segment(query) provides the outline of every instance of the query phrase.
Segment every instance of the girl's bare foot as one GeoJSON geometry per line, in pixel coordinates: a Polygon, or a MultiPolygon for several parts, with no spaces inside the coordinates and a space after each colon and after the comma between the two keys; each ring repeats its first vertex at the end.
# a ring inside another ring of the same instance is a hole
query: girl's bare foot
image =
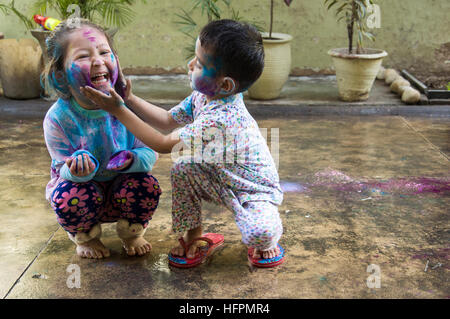
{"type": "Polygon", "coordinates": [[[143,237],[134,237],[126,239],[121,239],[125,250],[129,256],[133,256],[137,254],[137,255],[141,256],[151,251],[152,247],[150,243],[146,241],[143,237]]]}
{"type": "Polygon", "coordinates": [[[254,249],[253,257],[256,258],[261,258],[268,259],[276,257],[280,252],[278,246],[276,247],[268,250],[262,251],[258,249],[254,249]]]}
{"type": "MultiPolygon", "coordinates": [[[[189,248],[188,253],[187,251],[185,255],[185,251],[181,244],[180,244],[172,249],[171,251],[172,255],[177,256],[185,256],[188,258],[194,258],[196,254],[197,250],[198,247],[204,243],[200,241],[197,241],[192,244],[189,248]]],[[[185,243],[188,244],[194,239],[202,236],[202,230],[201,226],[198,227],[193,229],[186,232],[186,236],[184,238],[185,243]]]]}
{"type": "Polygon", "coordinates": [[[101,259],[102,258],[108,257],[110,256],[110,252],[97,237],[87,242],[81,244],[77,244],[76,251],[78,256],[85,258],[101,259]]]}

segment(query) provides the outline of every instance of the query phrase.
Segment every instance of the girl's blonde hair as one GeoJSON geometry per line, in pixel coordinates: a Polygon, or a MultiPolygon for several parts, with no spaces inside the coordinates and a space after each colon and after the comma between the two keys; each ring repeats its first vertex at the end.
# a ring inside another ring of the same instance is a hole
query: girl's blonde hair
{"type": "Polygon", "coordinates": [[[60,23],[55,29],[46,39],[46,49],[48,57],[48,60],[41,75],[41,87],[53,89],[56,93],[58,97],[65,99],[69,99],[71,96],[66,78],[64,66],[66,51],[69,43],[68,39],[70,34],[84,26],[92,27],[104,34],[113,53],[116,56],[115,50],[113,46],[113,41],[103,28],[93,23],[86,19],[79,19],[76,24],[72,21],[65,20],[60,23]]]}

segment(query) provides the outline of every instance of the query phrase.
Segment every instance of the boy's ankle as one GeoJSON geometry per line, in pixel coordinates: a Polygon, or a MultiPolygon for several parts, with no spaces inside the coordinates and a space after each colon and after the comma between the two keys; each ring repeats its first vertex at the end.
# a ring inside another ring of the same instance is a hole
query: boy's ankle
{"type": "Polygon", "coordinates": [[[188,242],[192,241],[192,240],[202,236],[203,232],[202,233],[202,228],[200,225],[199,227],[189,230],[186,232],[185,237],[186,238],[188,242]]]}

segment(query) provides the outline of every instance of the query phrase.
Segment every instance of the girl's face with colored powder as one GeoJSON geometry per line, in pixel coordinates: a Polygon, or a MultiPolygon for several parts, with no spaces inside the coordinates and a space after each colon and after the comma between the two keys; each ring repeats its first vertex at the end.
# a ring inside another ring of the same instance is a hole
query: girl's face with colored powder
{"type": "Polygon", "coordinates": [[[118,77],[118,64],[113,52],[109,45],[108,41],[104,34],[95,28],[85,26],[71,33],[68,40],[69,44],[66,53],[64,65],[66,76],[70,91],[79,104],[86,108],[96,108],[94,104],[80,93],[80,88],[87,85],[108,94],[110,88],[114,87],[118,77]]]}
{"type": "Polygon", "coordinates": [[[201,45],[199,39],[197,39],[196,44],[195,53],[195,57],[188,63],[188,67],[189,71],[188,73],[190,80],[191,88],[200,92],[210,97],[216,96],[220,91],[220,79],[218,76],[220,69],[219,65],[215,62],[213,57],[207,53],[201,45]]]}

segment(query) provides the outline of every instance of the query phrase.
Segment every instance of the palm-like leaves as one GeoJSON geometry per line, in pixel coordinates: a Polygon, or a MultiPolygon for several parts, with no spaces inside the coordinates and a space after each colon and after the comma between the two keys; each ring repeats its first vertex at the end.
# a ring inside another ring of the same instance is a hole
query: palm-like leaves
{"type": "MultiPolygon", "coordinates": [[[[195,54],[195,44],[198,33],[199,25],[192,15],[196,10],[200,10],[201,16],[207,16],[207,22],[222,19],[223,13],[220,4],[224,5],[231,14],[231,19],[239,21],[245,21],[240,15],[238,11],[231,7],[231,0],[192,0],[192,8],[188,11],[181,9],[181,13],[175,13],[176,18],[178,19],[173,22],[179,26],[178,30],[189,38],[189,44],[184,48],[185,54],[185,58],[188,60],[192,58],[195,54]]],[[[258,30],[262,30],[260,22],[251,22],[258,30]]]]}
{"type": "Polygon", "coordinates": [[[101,19],[101,23],[110,26],[114,26],[121,27],[131,23],[135,13],[130,7],[137,2],[134,0],[37,0],[33,6],[34,10],[39,12],[44,13],[49,9],[53,9],[57,11],[61,19],[68,19],[74,12],[69,9],[71,5],[75,5],[79,7],[80,18],[84,18],[94,22],[101,19]]]}
{"type": "Polygon", "coordinates": [[[349,42],[349,53],[352,53],[354,28],[356,24],[357,40],[357,54],[361,53],[363,50],[363,39],[366,38],[374,41],[375,37],[373,33],[369,32],[366,21],[367,21],[368,5],[374,4],[374,0],[324,0],[324,3],[329,11],[332,8],[336,8],[335,13],[338,21],[345,20],[347,26],[349,42]]]}
{"type": "Polygon", "coordinates": [[[15,0],[12,0],[9,5],[1,4],[0,5],[0,11],[7,15],[11,13],[15,14],[21,21],[24,24],[27,29],[31,29],[33,26],[32,20],[23,14],[15,8],[15,0]]]}

